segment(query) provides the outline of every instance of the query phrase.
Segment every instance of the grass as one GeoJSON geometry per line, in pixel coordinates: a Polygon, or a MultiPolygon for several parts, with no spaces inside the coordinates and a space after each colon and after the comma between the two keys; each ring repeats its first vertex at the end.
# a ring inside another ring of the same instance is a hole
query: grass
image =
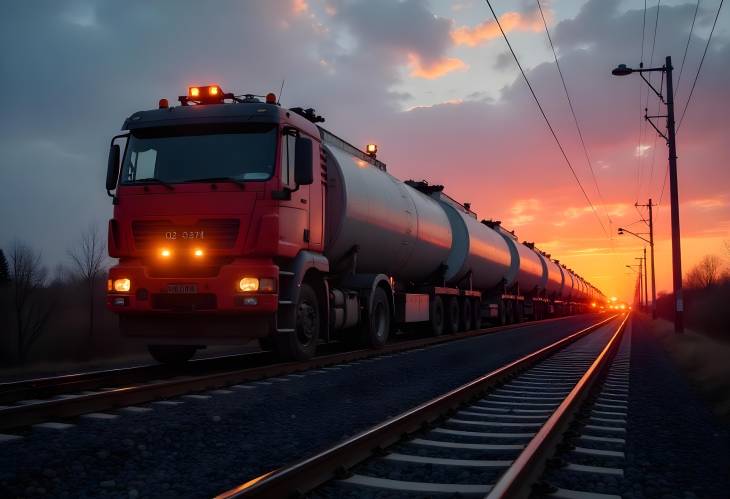
{"type": "Polygon", "coordinates": [[[652,322],[648,317],[639,315],[641,319],[645,321],[649,329],[660,341],[672,360],[685,372],[693,386],[699,391],[701,395],[710,405],[715,415],[726,425],[730,425],[730,343],[722,341],[692,330],[686,330],[684,335],[675,335],[672,322],[661,319],[652,322]]]}

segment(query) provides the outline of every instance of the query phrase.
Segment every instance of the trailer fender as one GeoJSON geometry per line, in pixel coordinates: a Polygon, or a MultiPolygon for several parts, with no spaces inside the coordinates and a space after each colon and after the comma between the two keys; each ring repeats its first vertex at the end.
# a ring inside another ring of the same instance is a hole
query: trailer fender
{"type": "Polygon", "coordinates": [[[379,287],[383,287],[388,295],[388,300],[390,307],[391,317],[395,310],[394,298],[392,289],[389,278],[384,274],[355,274],[347,276],[342,279],[342,285],[344,288],[356,290],[362,298],[363,303],[367,303],[369,313],[372,306],[372,301],[375,290],[379,287]]]}

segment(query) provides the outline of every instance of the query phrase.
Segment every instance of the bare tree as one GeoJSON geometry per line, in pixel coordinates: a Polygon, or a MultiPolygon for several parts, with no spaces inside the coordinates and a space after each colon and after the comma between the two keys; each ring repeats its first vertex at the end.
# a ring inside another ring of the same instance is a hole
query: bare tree
{"type": "Polygon", "coordinates": [[[721,274],[722,264],[720,257],[713,255],[706,255],[699,263],[688,272],[686,279],[688,288],[707,288],[713,286],[719,282],[721,274]]]}
{"type": "Polygon", "coordinates": [[[10,280],[10,273],[8,263],[4,253],[2,249],[0,249],[0,286],[7,284],[10,280]]]}
{"type": "Polygon", "coordinates": [[[93,337],[94,327],[94,288],[98,278],[102,272],[106,254],[106,248],[99,235],[98,228],[94,225],[90,225],[86,230],[81,233],[79,244],[76,248],[72,249],[68,253],[79,280],[85,285],[87,294],[88,304],[88,334],[89,338],[93,337]]]}
{"type": "Polygon", "coordinates": [[[20,242],[16,242],[11,250],[10,261],[11,287],[13,295],[13,305],[16,323],[18,358],[21,364],[27,360],[29,351],[33,345],[43,333],[53,308],[53,303],[38,294],[43,290],[47,274],[46,269],[42,267],[40,253],[36,253],[28,246],[20,242]]]}

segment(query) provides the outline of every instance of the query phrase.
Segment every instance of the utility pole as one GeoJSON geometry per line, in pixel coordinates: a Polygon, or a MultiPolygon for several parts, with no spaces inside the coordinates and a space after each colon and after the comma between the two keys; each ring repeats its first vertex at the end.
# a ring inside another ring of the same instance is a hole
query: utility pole
{"type": "Polygon", "coordinates": [[[667,139],[669,151],[669,167],[670,185],[672,241],[673,281],[675,308],[675,333],[682,334],[684,329],[683,311],[684,313],[682,286],[681,251],[678,188],[677,162],[675,128],[673,87],[671,57],[667,55],[665,64],[667,76],[667,139]]]}
{"type": "MultiPolygon", "coordinates": [[[[634,272],[637,273],[637,277],[635,297],[638,297],[638,305],[640,309],[642,305],[642,274],[640,265],[624,265],[628,268],[634,272]],[[634,267],[639,266],[638,272],[634,267]]],[[[636,258],[640,260],[642,258],[636,258]]]]}
{"type": "Polygon", "coordinates": [[[684,311],[682,285],[681,251],[677,167],[674,104],[671,56],[666,56],[664,67],[632,69],[623,64],[612,70],[612,74],[619,76],[629,75],[635,72],[639,73],[641,77],[667,107],[667,115],[649,116],[645,113],[645,118],[659,134],[666,140],[669,151],[669,166],[670,188],[672,246],[672,255],[675,333],[680,334],[684,332],[684,324],[683,315],[684,311]],[[667,90],[666,101],[661,92],[661,87],[658,92],[644,76],[643,72],[661,72],[666,74],[667,90]],[[667,133],[665,134],[659,130],[651,118],[663,118],[667,118],[666,127],[667,133]]]}
{"type": "Polygon", "coordinates": [[[634,259],[639,261],[639,292],[640,304],[641,308],[646,307],[646,302],[642,301],[643,289],[643,284],[644,280],[643,275],[643,257],[635,257],[634,259]]]}
{"type": "Polygon", "coordinates": [[[649,310],[649,280],[646,262],[646,246],[644,246],[644,307],[648,313],[649,310]]]}
{"type": "Polygon", "coordinates": [[[652,319],[656,319],[656,295],[655,272],[654,245],[653,216],[653,203],[651,197],[646,205],[636,203],[636,207],[644,207],[648,208],[649,218],[648,222],[649,232],[649,239],[651,262],[651,279],[652,307],[651,305],[652,313],[652,319]]]}

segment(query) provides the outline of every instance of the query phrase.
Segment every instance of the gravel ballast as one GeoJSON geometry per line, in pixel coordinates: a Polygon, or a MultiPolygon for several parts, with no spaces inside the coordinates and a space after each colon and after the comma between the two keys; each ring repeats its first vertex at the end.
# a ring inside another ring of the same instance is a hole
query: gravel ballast
{"type": "Polygon", "coordinates": [[[555,322],[533,325],[341,366],[337,369],[313,371],[305,376],[293,376],[269,380],[270,384],[250,384],[220,392],[203,399],[179,398],[180,405],[147,404],[153,411],[139,413],[116,411],[119,417],[112,420],[75,419],[73,427],[62,430],[39,428],[30,430],[24,439],[0,443],[0,497],[185,497],[212,496],[331,444],[454,388],[588,325],[596,320],[596,316],[580,316],[555,322]]]}

